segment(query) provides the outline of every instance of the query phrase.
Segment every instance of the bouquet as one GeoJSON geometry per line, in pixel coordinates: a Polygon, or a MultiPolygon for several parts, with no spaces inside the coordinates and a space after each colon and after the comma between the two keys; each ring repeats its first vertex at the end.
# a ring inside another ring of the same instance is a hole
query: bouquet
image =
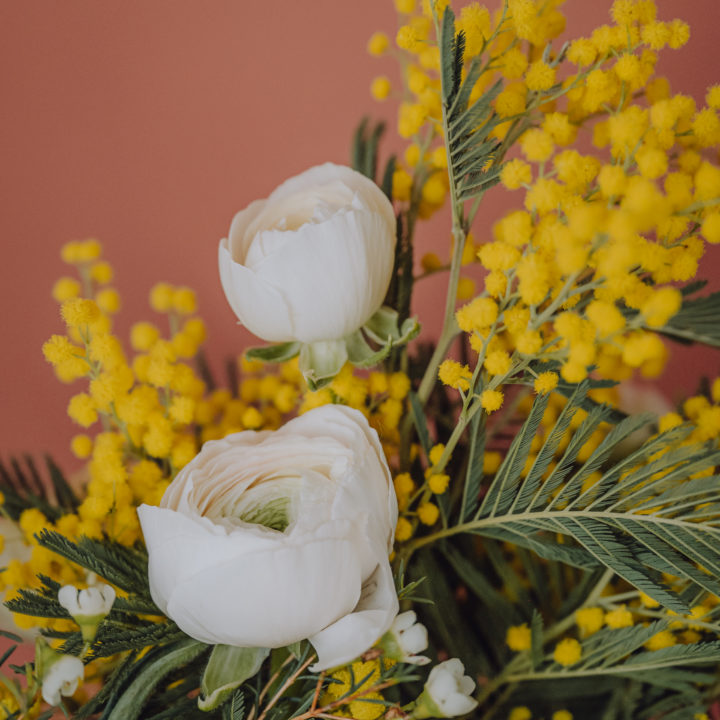
{"type": "MultiPolygon", "coordinates": [[[[709,89],[702,108],[654,73],[659,51],[681,47],[690,35],[683,20],[659,18],[654,0],[614,0],[609,23],[560,46],[565,25],[560,0],[509,0],[489,9],[475,2],[453,9],[446,0],[395,0],[400,23],[393,41],[382,31],[369,38],[369,53],[401,62],[397,131],[407,145],[402,155],[379,162],[384,125],[362,120],[352,142],[352,168],[326,163],[303,172],[237,213],[217,252],[222,288],[239,321],[263,342],[229,363],[224,382],[213,376],[203,350],[205,330],[192,289],[158,282],[148,300],[163,322],[137,321],[126,342],[112,332],[120,301],[98,241],[72,241],[61,252],[73,271],[52,288],[66,330],[46,341],[42,351],[61,381],[83,385],[69,401],[68,416],[80,429],[71,450],[86,465],[81,477],[67,477],[53,461],[10,460],[1,469],[4,551],[2,582],[7,616],[0,708],[5,718],[281,720],[474,717],[482,719],[707,718],[718,713],[720,654],[720,379],[709,379],[678,408],[662,404],[658,414],[632,383],[662,373],[672,341],[720,346],[720,293],[705,293],[697,272],[706,243],[720,243],[720,85],[709,89]],[[410,303],[430,275],[444,278],[443,325],[434,344],[420,342],[410,303]],[[418,258],[415,228],[447,203],[451,212],[450,240],[418,258]],[[518,199],[515,207],[478,239],[483,199],[494,186],[518,199]],[[12,664],[21,642],[34,641],[33,662],[12,664]]],[[[394,93],[382,75],[371,84],[378,101],[394,93]]]]}

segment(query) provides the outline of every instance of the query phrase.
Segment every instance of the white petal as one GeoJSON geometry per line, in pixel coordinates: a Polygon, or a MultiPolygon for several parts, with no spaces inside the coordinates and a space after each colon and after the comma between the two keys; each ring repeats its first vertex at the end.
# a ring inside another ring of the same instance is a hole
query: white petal
{"type": "Polygon", "coordinates": [[[392,627],[393,632],[400,633],[409,629],[416,621],[416,613],[411,610],[398,614],[393,622],[392,627]]]}
{"type": "Polygon", "coordinates": [[[229,303],[242,324],[259,337],[272,342],[284,342],[296,339],[292,322],[291,310],[281,290],[267,282],[243,265],[232,260],[230,253],[223,241],[219,247],[219,268],[222,287],[229,303]]]}
{"type": "Polygon", "coordinates": [[[418,623],[401,633],[400,640],[402,650],[409,655],[415,654],[424,650],[428,647],[428,633],[426,628],[422,623],[418,623]]]}
{"type": "Polygon", "coordinates": [[[141,506],[139,512],[150,555],[151,592],[154,600],[188,635],[203,642],[255,647],[280,647],[305,638],[352,611],[360,595],[361,585],[355,528],[348,522],[338,521],[319,527],[313,536],[290,539],[280,533],[269,531],[270,539],[239,530],[225,534],[215,534],[212,528],[168,510],[141,506]]]}
{"type": "Polygon", "coordinates": [[[390,628],[399,606],[389,563],[386,558],[380,562],[376,571],[371,578],[363,587],[363,594],[354,611],[318,633],[308,638],[313,645],[318,655],[318,662],[310,667],[314,672],[346,664],[367,650],[390,628]]]}
{"type": "Polygon", "coordinates": [[[64,655],[53,663],[42,679],[42,697],[49,704],[55,706],[60,703],[61,696],[71,696],[77,688],[79,682],[84,676],[84,667],[82,661],[74,656],[64,655]]]}

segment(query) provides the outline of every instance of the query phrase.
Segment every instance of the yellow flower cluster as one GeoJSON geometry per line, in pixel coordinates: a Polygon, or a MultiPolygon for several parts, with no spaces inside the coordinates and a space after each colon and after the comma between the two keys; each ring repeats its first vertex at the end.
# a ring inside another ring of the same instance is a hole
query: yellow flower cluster
{"type": "MultiPolygon", "coordinates": [[[[76,434],[70,445],[76,457],[88,461],[78,510],[51,521],[36,509],[26,510],[19,521],[30,550],[29,561],[12,560],[0,576],[0,588],[10,590],[9,598],[18,587],[38,587],[38,573],[81,588],[85,580],[84,572],[38,545],[33,536],[47,527],[73,539],[83,535],[93,538],[107,537],[130,546],[142,538],[135,508],[142,503],[157,504],[174,475],[196,455],[202,443],[240,431],[277,428],[295,414],[326,403],[343,403],[362,411],[379,434],[389,458],[397,458],[400,423],[411,382],[405,373],[356,372],[349,364],[325,390],[309,392],[295,359],[274,367],[240,358],[237,387],[208,390],[208,384],[193,369],[206,329],[197,312],[197,299],[191,289],[158,282],[150,291],[149,304],[154,311],[165,316],[168,330],[165,334],[157,323],[143,320],[131,326],[128,356],[120,339],[113,332],[108,306],[99,300],[99,294],[113,275],[111,266],[100,259],[103,250],[97,240],[68,243],[62,250],[62,258],[77,268],[80,278],[63,277],[52,290],[67,328],[66,334],[53,335],[43,346],[43,354],[63,382],[86,380],[87,388],[71,397],[67,413],[77,424],[92,431],[76,434]]],[[[21,627],[36,623],[34,619],[18,615],[16,620],[21,627]]],[[[64,621],[53,621],[53,627],[62,629],[64,621]]],[[[440,480],[432,480],[436,490],[440,480]]]]}
{"type": "Polygon", "coordinates": [[[372,689],[380,683],[381,663],[387,665],[392,661],[377,659],[368,661],[358,660],[347,666],[334,671],[329,676],[330,683],[325,687],[325,691],[320,700],[321,706],[332,706],[332,715],[353,718],[357,720],[374,720],[384,714],[387,709],[381,692],[372,689]]]}
{"type": "MultiPolygon", "coordinates": [[[[518,114],[533,122],[519,139],[521,155],[505,164],[500,178],[506,189],[523,189],[525,208],[509,213],[493,226],[493,238],[478,248],[478,259],[487,272],[483,293],[456,311],[457,324],[468,336],[483,369],[473,388],[488,413],[502,406],[502,385],[523,370],[536,375],[536,392],[550,392],[559,380],[580,383],[594,368],[603,377],[622,381],[637,371],[646,377],[656,377],[665,365],[667,350],[658,333],[681,308],[682,294],[673,284],[693,279],[706,242],[720,243],[720,169],[708,159],[720,146],[720,89],[710,88],[702,109],[689,96],[671,94],[666,79],[653,76],[658,49],[680,47],[689,37],[683,21],[658,22],[653,0],[617,0],[612,7],[613,24],[597,28],[590,37],[572,41],[566,59],[577,67],[567,74],[566,64],[554,65],[539,57],[539,49],[563,27],[557,4],[515,0],[509,2],[511,32],[503,35],[504,52],[510,57],[526,43],[530,64],[519,72],[520,85],[507,84],[496,100],[498,114],[516,117],[506,127],[519,128],[518,114]],[[590,155],[570,147],[586,131],[598,150],[590,155]],[[535,373],[529,365],[540,360],[553,363],[556,373],[535,373]]],[[[441,367],[440,380],[467,393],[474,368],[449,364],[441,367]]],[[[492,78],[517,73],[514,67],[497,69],[492,78]]],[[[432,257],[425,270],[443,268],[432,257]]],[[[487,50],[494,59],[495,45],[487,50]]]]}

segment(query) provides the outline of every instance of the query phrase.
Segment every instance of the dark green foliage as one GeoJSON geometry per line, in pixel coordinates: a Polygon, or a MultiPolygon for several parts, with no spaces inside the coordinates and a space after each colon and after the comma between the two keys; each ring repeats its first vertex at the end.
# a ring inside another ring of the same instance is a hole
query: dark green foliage
{"type": "Polygon", "coordinates": [[[11,457],[7,463],[0,461],[0,489],[4,496],[3,510],[12,520],[18,520],[24,509],[37,508],[50,520],[56,520],[64,514],[74,512],[80,502],[61,471],[49,455],[44,458],[44,477],[31,456],[26,455],[21,459],[11,457]]]}
{"type": "Polygon", "coordinates": [[[574,413],[581,407],[587,391],[587,384],[579,385],[544,440],[527,475],[521,476],[547,400],[539,396],[527,420],[518,432],[474,519],[460,526],[466,531],[513,542],[546,557],[586,568],[601,563],[668,608],[687,613],[687,604],[663,584],[659,572],[671,573],[708,592],[720,593],[720,585],[715,578],[720,577],[720,530],[715,507],[720,505],[720,485],[716,478],[688,482],[687,477],[720,464],[720,452],[704,446],[676,446],[690,430],[682,426],[657,436],[613,464],[610,459],[618,444],[650,420],[638,415],[618,422],[585,461],[579,461],[577,453],[602,422],[610,422],[609,408],[597,405],[582,422],[552,472],[546,472],[574,413]],[[583,487],[588,476],[599,471],[602,477],[591,487],[583,487]],[[556,539],[558,533],[576,542],[559,544],[556,539]],[[697,564],[709,569],[711,576],[697,570],[697,564]],[[704,514],[696,505],[710,503],[704,514]]]}

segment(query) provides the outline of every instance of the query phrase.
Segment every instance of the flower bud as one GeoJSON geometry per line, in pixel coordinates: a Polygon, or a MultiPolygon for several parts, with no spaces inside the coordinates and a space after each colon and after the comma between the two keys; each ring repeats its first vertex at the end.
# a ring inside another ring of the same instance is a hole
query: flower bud
{"type": "Polygon", "coordinates": [[[61,606],[66,609],[80,627],[84,642],[92,642],[95,636],[98,627],[113,605],[116,595],[115,589],[108,585],[104,583],[81,590],[72,585],[65,585],[58,592],[58,600],[61,606]]]}
{"type": "Polygon", "coordinates": [[[416,622],[416,615],[414,611],[407,611],[396,616],[391,627],[381,638],[378,644],[383,650],[385,657],[402,662],[419,665],[424,665],[431,661],[428,657],[415,654],[426,649],[428,645],[428,634],[424,624],[416,622]]]}
{"type": "Polygon", "coordinates": [[[415,719],[453,717],[467,714],[479,704],[470,696],[475,687],[474,681],[468,676],[464,675],[464,667],[461,661],[455,657],[434,667],[431,672],[422,693],[415,702],[411,717],[415,719]]]}

